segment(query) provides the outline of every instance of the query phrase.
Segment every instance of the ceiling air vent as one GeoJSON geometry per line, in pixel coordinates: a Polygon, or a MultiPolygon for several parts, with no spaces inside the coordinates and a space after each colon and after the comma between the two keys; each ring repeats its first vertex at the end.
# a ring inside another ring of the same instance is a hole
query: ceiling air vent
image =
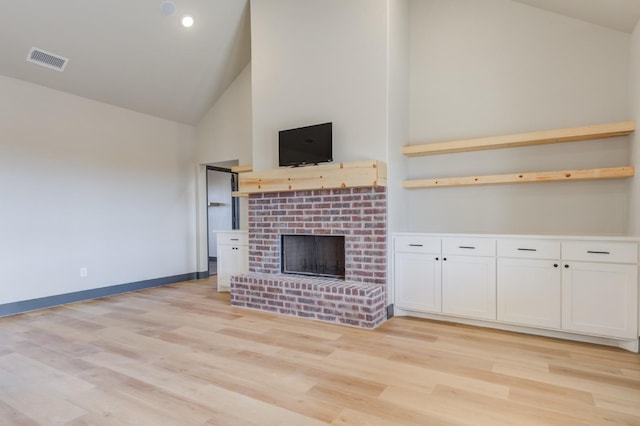
{"type": "Polygon", "coordinates": [[[26,60],[33,63],[52,69],[62,72],[64,69],[68,61],[68,59],[58,55],[43,50],[38,48],[33,47],[30,51],[28,55],[26,60]]]}

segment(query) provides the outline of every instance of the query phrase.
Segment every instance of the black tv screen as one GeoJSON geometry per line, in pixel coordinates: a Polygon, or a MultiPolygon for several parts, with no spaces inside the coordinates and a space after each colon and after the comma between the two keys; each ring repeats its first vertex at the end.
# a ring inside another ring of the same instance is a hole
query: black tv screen
{"type": "Polygon", "coordinates": [[[279,131],[279,166],[296,166],[308,164],[314,164],[332,161],[332,122],[298,128],[279,131]]]}

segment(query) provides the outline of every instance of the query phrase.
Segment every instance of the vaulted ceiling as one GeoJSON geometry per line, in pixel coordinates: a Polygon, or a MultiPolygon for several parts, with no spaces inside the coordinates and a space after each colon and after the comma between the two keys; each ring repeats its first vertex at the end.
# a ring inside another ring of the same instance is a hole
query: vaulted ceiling
{"type": "Polygon", "coordinates": [[[24,80],[84,97],[187,124],[195,124],[250,61],[249,0],[173,0],[177,10],[171,17],[161,14],[161,0],[17,0],[0,2],[0,74],[24,80]],[[29,63],[25,59],[33,46],[69,59],[64,71],[60,72],[29,63]],[[183,28],[179,20],[186,14],[192,15],[195,21],[191,28],[183,28]]]}
{"type": "Polygon", "coordinates": [[[613,29],[621,32],[632,33],[636,24],[640,18],[640,0],[514,0],[514,1],[570,17],[613,29]]]}
{"type": "MultiPolygon", "coordinates": [[[[117,0],[101,1],[79,0],[21,0],[1,2],[0,7],[0,74],[125,108],[187,124],[196,124],[251,59],[249,0],[173,0],[177,10],[169,17],[161,13],[161,0],[117,0]],[[32,46],[70,59],[63,73],[29,63],[25,60],[32,46]],[[193,15],[195,22],[192,28],[185,28],[180,25],[180,18],[186,14],[193,15]]],[[[623,32],[631,33],[640,16],[640,0],[512,0],[531,6],[572,17],[623,32]]]]}

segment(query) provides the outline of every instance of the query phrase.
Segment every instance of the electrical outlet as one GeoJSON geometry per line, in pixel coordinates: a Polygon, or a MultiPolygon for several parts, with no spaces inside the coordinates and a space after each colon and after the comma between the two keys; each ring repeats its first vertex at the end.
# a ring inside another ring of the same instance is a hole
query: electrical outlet
{"type": "Polygon", "coordinates": [[[87,267],[81,267],[80,270],[80,277],[83,278],[87,277],[88,273],[88,271],[87,267]]]}

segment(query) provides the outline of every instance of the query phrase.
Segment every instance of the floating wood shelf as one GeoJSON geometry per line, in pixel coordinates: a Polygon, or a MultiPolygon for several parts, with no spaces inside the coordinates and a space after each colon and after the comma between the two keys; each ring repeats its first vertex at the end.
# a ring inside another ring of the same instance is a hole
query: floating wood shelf
{"type": "Polygon", "coordinates": [[[401,149],[403,154],[410,157],[450,153],[454,153],[483,150],[537,145],[589,140],[628,135],[636,129],[635,121],[620,122],[562,129],[513,134],[500,136],[471,139],[405,146],[401,149]]]}
{"type": "Polygon", "coordinates": [[[253,169],[252,165],[239,165],[237,166],[233,166],[231,167],[231,171],[235,173],[240,173],[251,172],[253,169]]]}
{"type": "Polygon", "coordinates": [[[606,179],[624,178],[634,176],[634,168],[630,166],[624,166],[624,167],[589,169],[543,172],[534,172],[510,174],[460,177],[423,179],[415,180],[407,180],[403,182],[403,187],[408,189],[442,187],[518,183],[531,183],[550,182],[606,179]]]}
{"type": "Polygon", "coordinates": [[[336,163],[323,165],[289,168],[281,168],[264,171],[241,173],[239,177],[239,193],[245,194],[304,190],[346,188],[377,186],[386,186],[387,177],[386,172],[386,164],[378,161],[364,161],[348,163],[336,163]]]}

